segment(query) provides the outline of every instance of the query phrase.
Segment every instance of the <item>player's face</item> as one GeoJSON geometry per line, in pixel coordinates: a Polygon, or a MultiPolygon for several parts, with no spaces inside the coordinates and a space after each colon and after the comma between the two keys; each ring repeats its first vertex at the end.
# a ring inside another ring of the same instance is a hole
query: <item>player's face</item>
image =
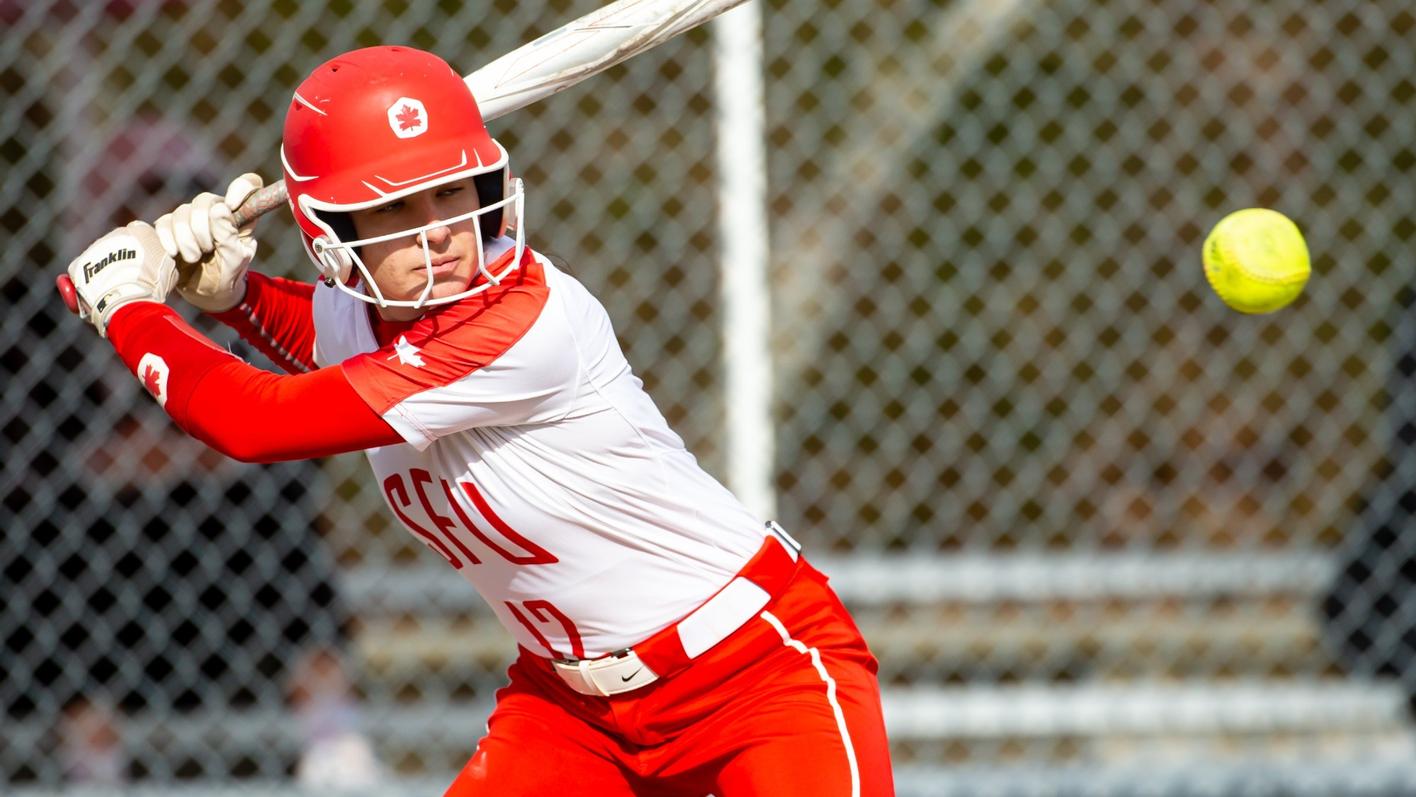
{"type": "MultiPolygon", "coordinates": [[[[374,208],[352,212],[351,217],[360,240],[423,227],[440,220],[467,214],[479,207],[473,179],[469,178],[428,189],[374,208]]],[[[373,279],[386,299],[399,301],[416,300],[421,296],[428,280],[428,263],[419,234],[410,235],[360,246],[360,254],[373,279]]],[[[467,290],[477,268],[479,226],[475,217],[427,230],[427,252],[431,256],[433,284],[429,299],[438,299],[467,290]]],[[[390,320],[406,320],[420,316],[422,309],[385,307],[380,309],[381,316],[390,320]]]]}

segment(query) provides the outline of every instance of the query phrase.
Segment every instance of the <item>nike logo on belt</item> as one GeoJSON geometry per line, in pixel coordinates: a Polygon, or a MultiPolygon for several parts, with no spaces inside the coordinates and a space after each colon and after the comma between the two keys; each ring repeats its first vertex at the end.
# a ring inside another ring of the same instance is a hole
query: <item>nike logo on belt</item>
{"type": "Polygon", "coordinates": [[[623,683],[627,683],[637,675],[644,669],[641,667],[632,673],[628,676],[624,676],[620,679],[623,683]]]}

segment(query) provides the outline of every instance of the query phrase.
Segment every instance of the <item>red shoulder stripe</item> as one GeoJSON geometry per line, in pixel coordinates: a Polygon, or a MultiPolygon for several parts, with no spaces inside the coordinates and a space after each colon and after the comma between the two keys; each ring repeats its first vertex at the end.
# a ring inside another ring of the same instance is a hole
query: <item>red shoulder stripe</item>
{"type": "Polygon", "coordinates": [[[413,394],[452,383],[495,361],[521,339],[539,317],[550,294],[544,269],[528,248],[524,255],[522,267],[494,288],[452,304],[433,308],[376,351],[354,357],[342,363],[350,382],[373,410],[381,415],[413,394]]]}

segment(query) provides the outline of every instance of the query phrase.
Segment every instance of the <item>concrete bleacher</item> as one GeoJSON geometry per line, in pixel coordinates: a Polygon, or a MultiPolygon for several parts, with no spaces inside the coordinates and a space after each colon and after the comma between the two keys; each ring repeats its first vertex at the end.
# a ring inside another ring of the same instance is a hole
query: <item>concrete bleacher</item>
{"type": "MultiPolygon", "coordinates": [[[[853,612],[882,664],[883,697],[902,795],[987,794],[1398,794],[1416,784],[1416,740],[1404,695],[1394,684],[1344,678],[1329,663],[1312,606],[1331,574],[1329,559],[1311,553],[1198,553],[915,556],[816,558],[853,612]]],[[[357,619],[353,648],[367,702],[366,729],[397,780],[387,793],[418,793],[417,784],[445,782],[484,731],[493,696],[490,689],[469,687],[468,673],[501,672],[514,646],[470,586],[422,556],[409,565],[357,567],[347,572],[343,588],[357,619]]],[[[297,732],[282,711],[265,709],[130,718],[129,745],[175,759],[299,748],[297,732]]],[[[41,749],[44,728],[7,728],[7,756],[41,749]]],[[[262,791],[295,794],[287,784],[269,784],[262,791]]]]}
{"type": "MultiPolygon", "coordinates": [[[[1305,766],[1318,784],[1391,775],[1380,783],[1416,783],[1416,742],[1403,693],[1392,684],[1344,678],[1328,660],[1313,605],[1331,576],[1331,562],[1325,555],[1296,552],[1175,552],[814,558],[852,610],[881,662],[884,705],[905,793],[972,793],[984,782],[1027,788],[1043,760],[1061,784],[1072,770],[1115,773],[1117,793],[1127,793],[1125,772],[1155,774],[1157,762],[1171,765],[1171,793],[1187,793],[1183,775],[1201,764],[1218,779],[1195,782],[1246,784],[1242,790],[1198,793],[1254,793],[1255,784],[1268,783],[1280,793],[1317,793],[1280,788],[1305,766]],[[995,764],[1025,758],[1031,763],[1016,771],[995,764]]],[[[414,695],[442,682],[433,692],[452,695],[465,663],[499,667],[507,663],[512,644],[472,590],[441,568],[422,564],[391,570],[354,570],[345,587],[363,617],[356,642],[365,675],[379,695],[414,695]]],[[[402,712],[381,736],[392,756],[411,749],[425,756],[438,741],[480,734],[490,695],[472,701],[402,712]]]]}

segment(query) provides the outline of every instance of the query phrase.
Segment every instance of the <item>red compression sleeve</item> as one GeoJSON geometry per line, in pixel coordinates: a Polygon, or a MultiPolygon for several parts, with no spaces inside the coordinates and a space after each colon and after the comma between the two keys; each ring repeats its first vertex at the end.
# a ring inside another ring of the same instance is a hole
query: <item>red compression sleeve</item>
{"type": "Polygon", "coordinates": [[[247,462],[269,462],[317,457],[404,442],[401,436],[360,398],[339,367],[321,368],[305,374],[285,376],[258,370],[210,342],[167,306],[152,302],[136,302],[117,311],[108,326],[109,339],[125,363],[182,429],[226,455],[247,462]]]}
{"type": "Polygon", "coordinates": [[[234,330],[288,373],[302,373],[314,370],[313,351],[315,332],[311,310],[311,301],[314,289],[313,284],[248,272],[245,298],[232,309],[210,315],[234,330]]]}

